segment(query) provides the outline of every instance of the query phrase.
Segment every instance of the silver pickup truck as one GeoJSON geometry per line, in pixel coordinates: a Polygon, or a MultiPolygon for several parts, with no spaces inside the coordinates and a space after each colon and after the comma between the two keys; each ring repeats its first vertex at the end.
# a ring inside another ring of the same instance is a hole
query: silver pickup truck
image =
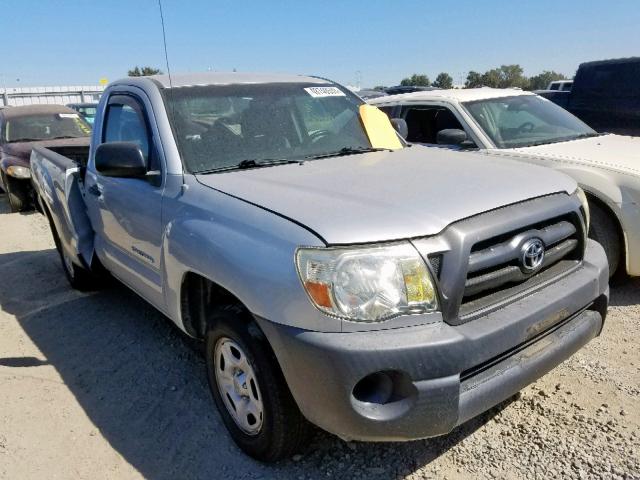
{"type": "Polygon", "coordinates": [[[247,453],[266,462],[284,457],[303,444],[312,423],[347,440],[398,441],[441,435],[509,397],[577,351],[601,332],[608,304],[608,270],[603,248],[586,237],[589,207],[573,179],[552,170],[499,158],[478,160],[471,154],[403,145],[384,115],[338,84],[316,77],[211,73],[168,77],[128,78],[109,85],[99,105],[89,150],[36,148],[32,155],[33,180],[40,206],[49,219],[65,273],[73,286],[86,290],[106,270],[170,318],[185,333],[203,341],[211,392],[232,439],[247,453]],[[394,137],[399,149],[378,140],[394,137]]]}

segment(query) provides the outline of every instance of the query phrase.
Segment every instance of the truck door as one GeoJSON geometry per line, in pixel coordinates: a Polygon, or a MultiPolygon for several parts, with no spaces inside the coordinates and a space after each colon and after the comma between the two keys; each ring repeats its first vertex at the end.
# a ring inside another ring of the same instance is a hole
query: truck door
{"type": "Polygon", "coordinates": [[[95,164],[91,158],[87,172],[87,203],[90,216],[96,232],[96,252],[111,272],[153,304],[160,306],[162,301],[162,290],[160,268],[160,256],[162,233],[161,220],[163,188],[163,168],[158,149],[154,143],[148,110],[141,96],[130,93],[112,93],[108,100],[102,122],[97,122],[96,126],[101,132],[94,134],[94,153],[100,139],[101,143],[116,142],[134,142],[140,147],[146,160],[149,173],[147,178],[123,178],[102,176],[95,168],[95,164]]]}

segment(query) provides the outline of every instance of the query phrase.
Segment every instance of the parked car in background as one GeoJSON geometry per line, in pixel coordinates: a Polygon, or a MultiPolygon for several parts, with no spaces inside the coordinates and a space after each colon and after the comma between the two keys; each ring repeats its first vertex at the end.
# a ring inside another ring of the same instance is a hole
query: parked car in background
{"type": "Polygon", "coordinates": [[[365,100],[372,98],[376,98],[388,95],[385,91],[370,89],[362,89],[356,92],[355,92],[359,97],[365,100]]]}
{"type": "Polygon", "coordinates": [[[603,248],[587,238],[587,203],[574,180],[558,172],[498,158],[488,161],[475,155],[420,147],[406,148],[384,115],[338,84],[317,77],[213,73],[129,78],[108,86],[99,105],[91,146],[82,158],[72,159],[54,149],[37,147],[32,154],[33,176],[41,206],[48,217],[66,275],[75,288],[88,288],[96,271],[105,268],[174,321],[186,333],[203,341],[211,392],[230,435],[246,453],[262,460],[276,460],[304,445],[309,429],[305,419],[345,439],[398,441],[441,435],[507,398],[564,360],[601,332],[608,303],[608,270],[603,248]]]}
{"type": "Polygon", "coordinates": [[[519,90],[479,88],[477,89],[442,90],[393,96],[369,100],[391,117],[404,119],[408,127],[408,141],[433,146],[463,150],[479,150],[493,156],[504,156],[557,169],[574,177],[587,194],[592,219],[590,236],[605,246],[612,276],[618,269],[634,276],[640,275],[640,148],[640,138],[599,134],[573,115],[551,102],[532,93],[519,90]]]}
{"type": "Polygon", "coordinates": [[[98,103],[72,103],[67,105],[68,107],[78,112],[85,120],[88,124],[93,125],[96,114],[97,108],[98,103]]]}
{"type": "Polygon", "coordinates": [[[423,91],[437,90],[437,87],[425,86],[407,86],[402,85],[389,87],[384,91],[389,95],[393,95],[405,93],[410,93],[414,92],[423,91]]]}
{"type": "Polygon", "coordinates": [[[541,91],[539,94],[563,107],[578,117],[597,131],[615,133],[626,135],[640,135],[640,57],[590,62],[580,65],[570,90],[552,91],[541,91]]]}
{"type": "Polygon", "coordinates": [[[572,87],[573,81],[574,80],[556,80],[558,81],[554,81],[550,82],[547,88],[548,91],[570,91],[572,87]]]}
{"type": "Polygon", "coordinates": [[[32,105],[11,107],[0,111],[0,183],[7,194],[12,211],[23,211],[33,207],[31,181],[30,158],[32,148],[36,145],[55,147],[65,147],[70,156],[74,147],[85,147],[89,145],[90,126],[79,115],[76,111],[61,105],[32,105]]]}

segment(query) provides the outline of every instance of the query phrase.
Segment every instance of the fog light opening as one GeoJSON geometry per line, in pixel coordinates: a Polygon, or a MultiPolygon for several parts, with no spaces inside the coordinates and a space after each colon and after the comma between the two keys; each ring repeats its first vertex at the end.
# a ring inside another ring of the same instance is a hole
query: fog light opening
{"type": "Polygon", "coordinates": [[[408,411],[415,402],[417,391],[409,375],[404,372],[393,370],[375,372],[366,376],[356,383],[353,389],[351,397],[353,407],[360,414],[371,419],[385,420],[399,417],[408,411]]]}
{"type": "Polygon", "coordinates": [[[353,395],[358,401],[370,403],[385,404],[392,400],[394,392],[394,385],[391,376],[388,372],[377,372],[365,377],[356,384],[353,390],[353,395]]]}

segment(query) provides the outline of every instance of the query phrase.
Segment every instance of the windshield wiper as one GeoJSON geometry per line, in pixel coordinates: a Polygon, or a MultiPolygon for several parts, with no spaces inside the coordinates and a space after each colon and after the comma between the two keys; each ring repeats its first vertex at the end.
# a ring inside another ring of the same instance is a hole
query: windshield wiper
{"type": "Polygon", "coordinates": [[[60,136],[52,137],[51,140],[64,139],[70,139],[81,138],[85,138],[83,137],[74,136],[68,135],[64,135],[66,136],[60,136]]]}
{"type": "Polygon", "coordinates": [[[196,174],[207,174],[227,171],[251,169],[258,168],[262,168],[279,165],[297,163],[301,165],[304,161],[287,159],[275,159],[245,159],[234,165],[214,168],[212,169],[194,172],[196,174]]]}
{"type": "Polygon", "coordinates": [[[336,157],[357,154],[372,152],[385,151],[391,151],[391,149],[383,148],[361,147],[345,147],[337,151],[314,155],[310,155],[303,158],[310,159],[318,159],[332,157],[336,157]]]}
{"type": "MultiPolygon", "coordinates": [[[[538,141],[539,142],[533,142],[524,146],[524,148],[545,145],[564,142],[577,140],[585,138],[590,138],[604,135],[601,133],[594,132],[592,133],[585,133],[574,136],[567,137],[563,137],[555,139],[538,141]]],[[[520,146],[515,148],[521,148],[520,146]]]]}

